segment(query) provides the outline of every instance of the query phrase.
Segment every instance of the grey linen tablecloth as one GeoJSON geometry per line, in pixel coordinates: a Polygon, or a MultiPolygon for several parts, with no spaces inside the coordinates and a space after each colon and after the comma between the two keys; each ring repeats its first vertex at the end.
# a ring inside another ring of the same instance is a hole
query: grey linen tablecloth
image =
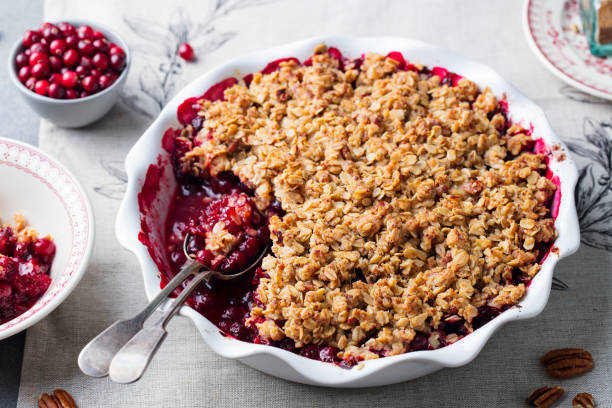
{"type": "Polygon", "coordinates": [[[47,0],[44,15],[50,20],[77,18],[94,20],[113,28],[125,37],[133,52],[134,62],[122,100],[104,119],[84,129],[66,130],[42,121],[39,145],[75,172],[93,201],[98,234],[91,264],[79,287],[54,313],[28,331],[18,407],[34,407],[39,393],[61,387],[70,391],[81,407],[172,407],[229,406],[233,407],[342,406],[360,407],[383,406],[523,406],[525,397],[536,387],[559,384],[568,389],[561,404],[566,407],[577,392],[591,392],[600,406],[612,406],[610,338],[612,311],[608,295],[612,288],[612,246],[610,210],[612,203],[610,156],[612,152],[612,105],[570,90],[544,69],[529,50],[521,26],[521,2],[504,0],[340,1],[311,0],[307,1],[225,0],[178,1],[107,1],[47,0]],[[393,35],[409,37],[441,45],[489,65],[541,106],[561,138],[574,142],[580,167],[588,167],[579,187],[583,198],[579,207],[585,233],[579,252],[560,263],[555,274],[569,285],[567,292],[554,291],[543,314],[532,320],[507,325],[494,336],[474,362],[464,367],[444,370],[413,381],[385,387],[357,390],[336,390],[299,385],[262,374],[235,361],[218,357],[206,346],[190,322],[177,317],[169,326],[170,334],[144,378],[134,385],[117,385],[106,379],[92,379],[81,374],[75,361],[80,350],[93,336],[119,317],[128,317],[146,303],[139,267],[133,255],[120,247],[114,235],[114,221],[125,182],[121,161],[167,100],[188,81],[219,63],[254,50],[325,33],[361,35],[393,35]],[[589,374],[561,382],[547,376],[538,358],[549,349],[575,346],[591,350],[597,366],[589,374]],[[198,61],[187,65],[175,56],[176,45],[186,39],[195,47],[198,61]],[[593,152],[603,152],[609,159],[597,163],[593,152]]]}

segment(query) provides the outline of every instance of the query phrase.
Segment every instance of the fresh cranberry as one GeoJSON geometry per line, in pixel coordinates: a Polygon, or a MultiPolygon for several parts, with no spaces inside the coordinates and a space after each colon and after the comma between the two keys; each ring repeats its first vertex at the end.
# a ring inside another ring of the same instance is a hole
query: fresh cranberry
{"type": "Polygon", "coordinates": [[[94,46],[91,40],[87,39],[82,39],[78,42],[77,47],[78,51],[83,55],[90,56],[95,50],[94,46]]]}
{"type": "Polygon", "coordinates": [[[61,85],[61,81],[62,75],[58,73],[53,73],[49,78],[49,82],[52,84],[56,84],[61,85]]]}
{"type": "Polygon", "coordinates": [[[75,72],[71,71],[67,71],[62,74],[61,81],[61,83],[64,87],[69,88],[73,88],[77,83],[77,75],[75,72]]]}
{"type": "Polygon", "coordinates": [[[65,98],[68,99],[74,99],[78,98],[79,95],[78,94],[75,90],[71,89],[67,89],[65,93],[65,98]]]}
{"type": "Polygon", "coordinates": [[[41,31],[43,37],[47,42],[51,43],[53,40],[61,37],[61,33],[59,29],[55,26],[54,25],[50,25],[43,30],[41,31]]]}
{"type": "Polygon", "coordinates": [[[31,69],[31,75],[37,79],[43,79],[48,77],[50,73],[49,67],[47,63],[40,62],[35,64],[34,64],[31,69]]]}
{"type": "Polygon", "coordinates": [[[96,53],[92,59],[92,62],[95,67],[103,71],[105,71],[109,66],[109,59],[107,55],[103,53],[99,52],[97,53],[96,53]]]}
{"type": "Polygon", "coordinates": [[[96,92],[98,88],[98,84],[96,80],[97,79],[92,76],[86,76],[86,77],[82,79],[81,84],[82,88],[87,92],[92,93],[96,92]]]}
{"type": "Polygon", "coordinates": [[[101,31],[95,30],[94,30],[92,34],[92,38],[95,39],[103,39],[105,37],[103,33],[101,31]]]}
{"type": "Polygon", "coordinates": [[[89,75],[90,75],[95,78],[94,79],[98,80],[101,75],[100,71],[99,70],[94,68],[90,70],[89,75]]]}
{"type": "Polygon", "coordinates": [[[18,74],[19,81],[22,83],[25,83],[27,79],[31,77],[31,70],[29,66],[24,66],[19,69],[18,74]]]}
{"type": "Polygon", "coordinates": [[[35,243],[34,241],[32,248],[35,254],[41,257],[49,258],[55,255],[56,247],[52,240],[47,237],[36,240],[35,243]]]}
{"type": "Polygon", "coordinates": [[[90,57],[86,56],[82,56],[80,60],[79,65],[82,66],[87,69],[91,69],[93,65],[92,63],[92,59],[90,57]]]}
{"type": "Polygon", "coordinates": [[[24,84],[26,87],[32,91],[34,91],[35,85],[37,80],[33,77],[29,77],[24,84]]]}
{"type": "Polygon", "coordinates": [[[123,54],[118,53],[110,56],[110,64],[114,71],[121,72],[125,66],[125,55],[123,54]]]}
{"type": "Polygon", "coordinates": [[[182,58],[187,61],[193,61],[195,56],[193,48],[191,47],[189,43],[183,43],[178,47],[178,52],[181,57],[182,58]]]}
{"type": "Polygon", "coordinates": [[[33,44],[39,41],[40,41],[41,37],[40,32],[31,30],[27,30],[24,35],[23,40],[23,44],[25,47],[29,47],[33,44]]]}
{"type": "Polygon", "coordinates": [[[90,40],[92,39],[94,34],[94,30],[89,26],[88,25],[84,25],[77,28],[77,34],[80,39],[86,39],[90,40]]]}
{"type": "Polygon", "coordinates": [[[82,77],[86,76],[89,72],[89,69],[86,68],[81,65],[80,65],[76,67],[75,72],[76,73],[78,77],[82,77]]]}
{"type": "Polygon", "coordinates": [[[48,92],[48,96],[55,99],[60,99],[64,98],[65,94],[65,89],[60,85],[56,83],[52,83],[49,87],[48,92]]]}
{"type": "Polygon", "coordinates": [[[71,35],[76,34],[76,30],[74,26],[71,24],[67,22],[62,22],[57,25],[57,26],[64,36],[68,36],[71,35]]]}
{"type": "Polygon", "coordinates": [[[99,38],[93,41],[93,45],[95,49],[101,52],[106,53],[109,51],[109,44],[107,40],[103,38],[99,38]]]}
{"type": "Polygon", "coordinates": [[[111,42],[110,47],[109,53],[112,57],[112,55],[119,54],[125,55],[125,53],[122,48],[111,42]]]}
{"type": "Polygon", "coordinates": [[[76,35],[69,35],[64,39],[65,43],[68,48],[76,48],[78,44],[79,39],[78,38],[76,35]]]}
{"type": "Polygon", "coordinates": [[[112,77],[111,74],[103,74],[105,75],[101,75],[98,79],[98,83],[101,89],[105,89],[107,88],[114,82],[112,77]]]}
{"type": "Polygon", "coordinates": [[[51,70],[56,72],[61,70],[62,66],[63,67],[61,58],[53,55],[49,57],[49,65],[51,70]]]}
{"type": "Polygon", "coordinates": [[[81,91],[80,96],[78,97],[83,98],[90,96],[92,94],[86,91],[81,91]]]}
{"type": "Polygon", "coordinates": [[[39,51],[35,51],[34,53],[33,51],[29,58],[29,66],[33,66],[41,61],[48,65],[48,56],[43,52],[39,51]]]}
{"type": "Polygon", "coordinates": [[[34,43],[29,49],[31,53],[38,52],[40,52],[46,54],[49,52],[49,49],[47,45],[41,42],[36,42],[38,43],[34,43]]]}
{"type": "Polygon", "coordinates": [[[63,55],[66,49],[67,48],[64,40],[60,39],[54,39],[50,44],[49,49],[51,54],[59,56],[63,55]]]}
{"type": "Polygon", "coordinates": [[[28,59],[24,53],[19,53],[15,58],[15,63],[18,68],[28,65],[28,59]]]}
{"type": "Polygon", "coordinates": [[[70,67],[74,66],[78,63],[80,58],[79,54],[76,50],[72,49],[68,49],[63,55],[63,59],[62,57],[63,62],[65,65],[70,67]]]}
{"type": "Polygon", "coordinates": [[[39,27],[39,32],[41,32],[48,28],[55,26],[52,23],[48,22],[43,22],[39,27]]]}
{"type": "Polygon", "coordinates": [[[34,91],[38,94],[44,96],[46,96],[48,92],[49,85],[48,81],[44,80],[38,80],[35,85],[34,91]]]}

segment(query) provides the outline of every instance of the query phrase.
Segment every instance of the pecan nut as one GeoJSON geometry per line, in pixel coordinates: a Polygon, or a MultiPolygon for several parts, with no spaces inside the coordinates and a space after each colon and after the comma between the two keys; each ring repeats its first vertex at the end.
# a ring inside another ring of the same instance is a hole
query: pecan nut
{"type": "Polygon", "coordinates": [[[548,408],[552,406],[563,394],[565,390],[562,388],[557,386],[553,387],[545,386],[534,391],[530,394],[526,400],[527,403],[533,406],[540,408],[548,408]]]}
{"type": "Polygon", "coordinates": [[[38,408],[78,408],[74,400],[70,394],[66,391],[62,389],[57,389],[53,391],[53,395],[51,395],[44,393],[40,396],[38,403],[38,408]]]}
{"type": "Polygon", "coordinates": [[[582,374],[590,370],[594,367],[594,363],[591,354],[586,350],[574,348],[567,348],[565,349],[561,349],[553,350],[545,354],[541,359],[542,364],[544,364],[549,375],[558,378],[567,378],[582,374]]]}
{"type": "Polygon", "coordinates": [[[572,402],[572,407],[577,408],[594,408],[595,404],[594,399],[592,395],[588,393],[580,393],[575,396],[575,397],[572,402]]]}

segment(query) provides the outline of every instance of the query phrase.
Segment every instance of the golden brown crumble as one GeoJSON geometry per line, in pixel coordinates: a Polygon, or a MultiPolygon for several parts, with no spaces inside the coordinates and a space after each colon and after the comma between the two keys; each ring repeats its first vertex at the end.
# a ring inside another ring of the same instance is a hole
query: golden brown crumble
{"type": "MultiPolygon", "coordinates": [[[[548,206],[557,186],[541,175],[546,168],[545,156],[528,152],[532,137],[519,126],[508,128],[498,102],[488,87],[481,91],[475,83],[461,78],[455,86],[441,84],[441,78],[398,69],[397,61],[369,52],[359,69],[341,68],[322,45],[312,59],[312,67],[290,61],[282,63],[278,71],[267,74],[255,73],[249,87],[243,81],[225,91],[225,101],[201,101],[203,126],[196,136],[188,125],[181,136],[195,146],[180,159],[183,171],[199,175],[231,171],[255,191],[255,201],[262,211],[275,200],[280,202],[286,215],[270,217],[272,255],[265,257],[262,267],[268,276],[261,279],[257,291],[261,307],[252,308],[250,321],[264,338],[279,340],[289,336],[299,347],[311,343],[331,345],[340,349],[339,357],[373,358],[404,353],[417,332],[433,335],[443,320],[463,320],[468,330],[481,305],[500,307],[517,304],[525,293],[524,283],[513,284],[513,271],[531,279],[539,271],[538,248],[555,240],[555,230],[548,206]]],[[[460,336],[449,334],[445,343],[456,341],[460,336]]],[[[430,345],[437,346],[436,336],[429,336],[430,345]]]]}

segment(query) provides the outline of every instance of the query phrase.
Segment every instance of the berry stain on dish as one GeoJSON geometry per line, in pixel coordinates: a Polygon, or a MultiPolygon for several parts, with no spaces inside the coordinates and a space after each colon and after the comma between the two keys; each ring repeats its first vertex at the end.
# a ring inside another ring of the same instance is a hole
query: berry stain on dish
{"type": "Polygon", "coordinates": [[[181,127],[168,129],[161,138],[179,185],[174,193],[165,222],[165,261],[154,247],[149,210],[160,189],[161,160],[150,166],[139,199],[142,231],[139,237],[160,269],[162,288],[178,271],[185,261],[181,245],[186,234],[192,234],[191,251],[209,267],[230,272],[256,258],[269,241],[272,249],[253,274],[231,282],[212,281],[201,286],[188,302],[226,335],[244,341],[278,347],[311,359],[352,367],[360,361],[447,346],[470,334],[521,300],[557,235],[553,225],[560,196],[557,177],[548,169],[549,149],[527,129],[509,119],[507,101],[496,99],[492,92],[447,69],[408,62],[399,51],[384,56],[368,52],[355,59],[346,58],[338,49],[322,45],[303,63],[292,57],[273,61],[256,74],[222,80],[199,97],[188,98],[176,110],[181,127]]]}
{"type": "Polygon", "coordinates": [[[63,22],[56,25],[46,22],[36,30],[29,30],[25,32],[22,42],[22,49],[16,56],[14,61],[19,81],[29,89],[42,96],[47,96],[54,99],[73,99],[85,97],[99,92],[109,87],[118,79],[126,64],[126,55],[122,48],[111,42],[100,32],[86,25],[76,27],[69,23],[63,22]]]}
{"type": "Polygon", "coordinates": [[[5,224],[0,226],[0,324],[3,324],[17,317],[27,311],[46,292],[52,281],[49,274],[56,250],[55,245],[50,237],[39,238],[37,232],[28,227],[21,215],[16,215],[14,224],[5,224]]]}

